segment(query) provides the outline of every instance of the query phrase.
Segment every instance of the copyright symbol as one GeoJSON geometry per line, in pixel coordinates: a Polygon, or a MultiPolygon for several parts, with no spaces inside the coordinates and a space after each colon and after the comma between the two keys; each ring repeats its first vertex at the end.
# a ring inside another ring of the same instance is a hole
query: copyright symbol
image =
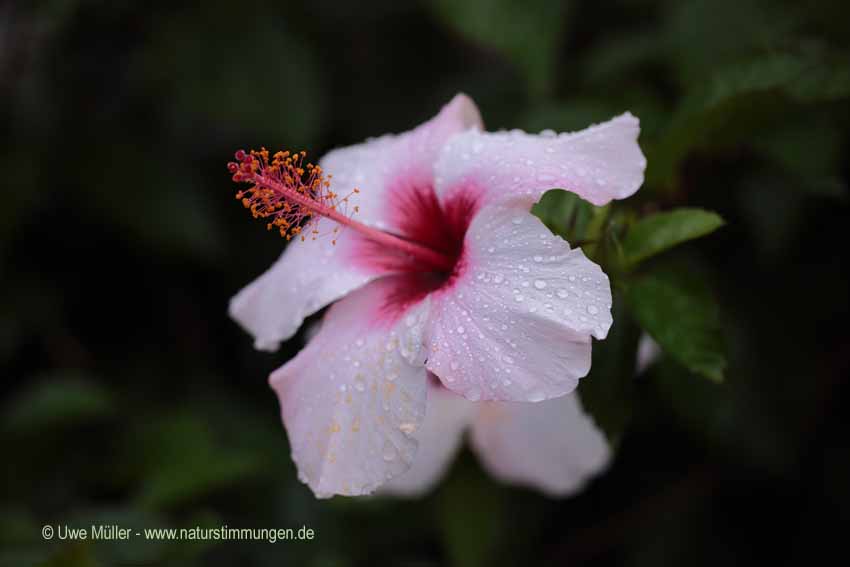
{"type": "Polygon", "coordinates": [[[42,535],[45,540],[49,540],[53,538],[54,532],[54,531],[53,527],[49,525],[44,525],[42,531],[42,535]]]}

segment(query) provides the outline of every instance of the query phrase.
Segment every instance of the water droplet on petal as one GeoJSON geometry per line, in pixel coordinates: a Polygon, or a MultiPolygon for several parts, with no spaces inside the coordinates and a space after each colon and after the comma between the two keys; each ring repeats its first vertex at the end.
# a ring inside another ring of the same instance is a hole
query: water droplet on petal
{"type": "Polygon", "coordinates": [[[587,308],[588,313],[592,315],[596,315],[598,312],[599,311],[597,307],[593,305],[588,305],[587,308]]]}
{"type": "Polygon", "coordinates": [[[396,456],[396,450],[394,445],[388,440],[384,442],[382,453],[383,459],[388,462],[390,462],[394,460],[396,456]]]}
{"type": "Polygon", "coordinates": [[[537,289],[543,289],[547,287],[546,281],[540,280],[539,279],[534,281],[534,287],[537,289]]]}
{"type": "Polygon", "coordinates": [[[527,398],[529,402],[541,402],[546,398],[545,394],[541,391],[532,391],[527,398]]]}

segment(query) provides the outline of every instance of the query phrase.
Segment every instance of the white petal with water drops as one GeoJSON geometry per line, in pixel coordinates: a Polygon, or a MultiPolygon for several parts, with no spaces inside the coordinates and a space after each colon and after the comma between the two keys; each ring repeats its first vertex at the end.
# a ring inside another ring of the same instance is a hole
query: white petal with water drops
{"type": "MultiPolygon", "coordinates": [[[[623,199],[633,194],[642,185],[646,161],[637,142],[640,127],[638,119],[627,112],[608,121],[574,133],[534,135],[517,130],[493,133],[471,130],[451,138],[441,153],[436,165],[437,193],[446,197],[466,183],[477,181],[485,192],[484,202],[517,202],[528,208],[546,191],[553,188],[564,188],[597,205],[603,205],[614,199],[623,199]],[[482,149],[470,159],[463,159],[471,146],[482,149]]],[[[523,222],[516,216],[507,221],[512,224],[523,222]]]]}
{"type": "Polygon", "coordinates": [[[571,250],[566,242],[550,233],[541,222],[530,214],[510,207],[492,205],[484,208],[473,221],[466,238],[468,269],[447,293],[436,294],[432,299],[431,324],[426,335],[429,352],[427,366],[447,387],[471,400],[541,401],[571,392],[589,369],[591,345],[590,337],[604,338],[611,324],[611,294],[608,279],[598,266],[589,261],[580,250],[571,250]],[[474,276],[479,273],[492,274],[491,283],[474,276]],[[519,225],[511,221],[522,215],[519,225]],[[467,332],[461,335],[457,331],[460,326],[467,332]]]}
{"type": "Polygon", "coordinates": [[[424,417],[427,381],[422,359],[411,365],[424,351],[421,344],[415,344],[421,334],[423,312],[427,311],[427,301],[411,311],[412,323],[409,327],[407,316],[394,323],[381,321],[380,315],[388,287],[394,284],[384,279],[368,284],[331,307],[318,334],[294,359],[273,373],[270,381],[280,400],[282,415],[299,475],[320,498],[340,494],[353,495],[370,493],[387,480],[405,471],[415,456],[417,445],[415,435],[424,417]]]}

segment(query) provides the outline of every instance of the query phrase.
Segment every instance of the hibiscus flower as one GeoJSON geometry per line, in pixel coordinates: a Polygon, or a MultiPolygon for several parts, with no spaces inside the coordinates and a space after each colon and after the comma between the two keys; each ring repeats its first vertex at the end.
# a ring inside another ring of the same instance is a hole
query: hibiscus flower
{"type": "Polygon", "coordinates": [[[583,410],[576,392],[539,403],[513,402],[471,402],[441,386],[435,376],[429,375],[430,384],[427,413],[418,437],[419,446],[411,468],[382,487],[380,492],[401,496],[420,496],[433,488],[446,472],[458,451],[467,429],[471,448],[485,469],[501,482],[538,489],[550,497],[564,497],[578,492],[594,476],[608,466],[612,455],[610,447],[603,433],[583,410]]]}
{"type": "Polygon", "coordinates": [[[230,314],[255,337],[256,348],[272,350],[295,333],[306,317],[333,302],[316,337],[293,359],[270,375],[300,477],[320,497],[367,494],[411,467],[426,409],[429,371],[448,389],[472,400],[539,402],[569,394],[590,368],[591,338],[604,339],[611,324],[611,286],[602,270],[530,214],[531,205],[549,188],[562,187],[597,205],[632,195],[641,185],[646,162],[637,143],[639,121],[629,113],[576,133],[483,132],[479,111],[468,97],[459,94],[430,121],[402,135],[387,135],[328,153],[316,167],[302,165],[302,155],[237,152],[238,163],[229,164],[235,180],[253,185],[238,195],[249,208],[293,240],[277,262],[231,300],[230,314]],[[332,237],[314,238],[310,223],[321,217],[332,237]],[[332,185],[357,192],[341,198],[328,187],[332,185]],[[342,212],[351,203],[357,221],[342,212]]]}

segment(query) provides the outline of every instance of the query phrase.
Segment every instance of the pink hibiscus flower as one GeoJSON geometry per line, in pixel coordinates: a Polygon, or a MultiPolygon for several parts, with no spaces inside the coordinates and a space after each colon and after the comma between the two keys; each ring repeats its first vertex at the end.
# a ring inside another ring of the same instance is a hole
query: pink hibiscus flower
{"type": "Polygon", "coordinates": [[[300,479],[320,496],[368,494],[411,466],[426,410],[429,370],[445,387],[473,401],[484,400],[537,402],[569,394],[590,368],[591,336],[604,339],[611,324],[609,281],[600,268],[549,230],[528,211],[545,191],[554,187],[566,188],[598,206],[633,194],[642,183],[645,160],[637,143],[639,121],[628,113],[577,133],[531,135],[520,131],[484,133],[478,110],[469,98],[459,94],[433,119],[405,134],[385,136],[328,153],[316,168],[302,165],[300,156],[237,153],[240,163],[229,164],[235,180],[254,185],[240,195],[247,207],[289,236],[298,235],[268,271],[238,293],[231,301],[230,314],[255,337],[256,348],[271,350],[294,334],[306,317],[333,302],[317,335],[296,357],[272,374],[269,380],[278,397],[300,479]],[[302,230],[298,222],[320,218],[343,237],[313,239],[311,229],[302,230]],[[358,188],[358,194],[340,198],[327,185],[330,174],[335,187],[358,188]],[[341,212],[356,197],[356,221],[341,212]]]}
{"type": "Polygon", "coordinates": [[[432,489],[448,469],[461,444],[465,432],[469,430],[471,447],[485,469],[502,482],[535,488],[552,497],[562,497],[577,493],[594,476],[606,468],[611,458],[611,450],[604,435],[584,412],[576,392],[535,404],[520,402],[470,402],[440,386],[437,378],[430,374],[428,406],[425,419],[417,437],[419,445],[411,468],[382,487],[380,492],[402,496],[419,496],[432,489]]]}

